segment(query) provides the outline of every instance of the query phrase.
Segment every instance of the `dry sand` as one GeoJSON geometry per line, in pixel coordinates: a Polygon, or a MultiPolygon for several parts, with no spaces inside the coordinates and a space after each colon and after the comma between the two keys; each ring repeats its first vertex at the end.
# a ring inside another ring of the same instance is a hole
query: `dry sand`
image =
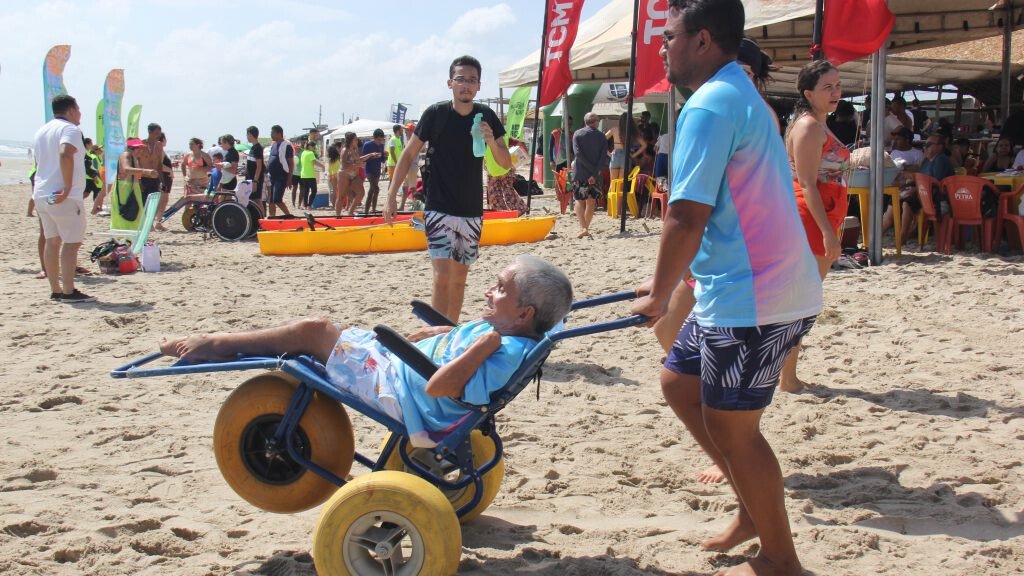
{"type": "MultiPolygon", "coordinates": [[[[110,379],[109,369],[153,350],[161,337],[197,331],[239,330],[315,313],[364,325],[384,323],[407,332],[418,325],[406,306],[411,298],[429,299],[430,266],[425,254],[289,257],[262,257],[254,241],[231,244],[183,232],[178,224],[155,236],[163,250],[162,273],[80,278],[80,286],[101,301],[76,307],[49,303],[46,282],[34,279],[36,222],[24,216],[26,186],[0,187],[0,240],[3,250],[3,383],[0,394],[3,449],[0,464],[0,574],[313,574],[308,554],[317,510],[291,515],[264,513],[236,497],[220,477],[211,449],[212,422],[226,395],[247,376],[233,373],[127,380],[110,379]]],[[[779,394],[762,424],[781,461],[796,546],[809,574],[1007,574],[1024,572],[1024,259],[965,253],[948,257],[912,249],[876,268],[831,273],[825,284],[826,308],[806,342],[801,375],[815,386],[799,395],[779,394]]],[[[735,505],[728,487],[697,484],[693,478],[708,462],[662,400],[657,382],[660,351],[649,330],[632,330],[566,341],[548,360],[538,403],[531,388],[498,417],[506,447],[507,476],[494,504],[465,530],[460,574],[704,574],[740,561],[756,547],[744,545],[727,555],[701,552],[697,544],[724,527],[735,505]]],[[[582,297],[630,288],[652,272],[661,224],[630,221],[625,236],[611,219],[599,212],[593,240],[576,240],[574,218],[561,218],[554,237],[537,244],[485,248],[469,279],[465,316],[474,316],[495,273],[517,253],[532,252],[565,268],[582,297]]],[[[355,415],[357,447],[371,453],[384,431],[355,415]]],[[[578,314],[577,323],[626,313],[623,308],[578,314]]],[[[90,235],[86,248],[103,240],[90,235]]],[[[94,217],[90,230],[105,227],[94,217]]]]}

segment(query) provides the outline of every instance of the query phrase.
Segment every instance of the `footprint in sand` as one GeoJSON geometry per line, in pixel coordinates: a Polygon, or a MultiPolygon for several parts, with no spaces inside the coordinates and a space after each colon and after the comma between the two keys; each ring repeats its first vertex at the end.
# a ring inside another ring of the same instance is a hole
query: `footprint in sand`
{"type": "Polygon", "coordinates": [[[38,404],[38,407],[44,410],[48,410],[64,404],[71,404],[82,405],[82,399],[76,396],[60,396],[46,399],[38,404]]]}

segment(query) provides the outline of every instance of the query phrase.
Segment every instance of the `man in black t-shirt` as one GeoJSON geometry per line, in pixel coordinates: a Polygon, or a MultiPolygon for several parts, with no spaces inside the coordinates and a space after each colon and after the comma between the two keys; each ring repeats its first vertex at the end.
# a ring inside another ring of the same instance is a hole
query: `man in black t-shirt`
{"type": "Polygon", "coordinates": [[[263,214],[267,214],[267,204],[268,198],[264,197],[264,150],[262,144],[258,141],[259,129],[255,126],[251,126],[247,128],[246,137],[251,146],[247,154],[246,169],[246,181],[251,182],[252,188],[251,199],[261,203],[263,210],[263,214]]]}
{"type": "Polygon", "coordinates": [[[474,155],[471,131],[476,113],[482,115],[480,130],[498,165],[511,170],[512,161],[504,139],[505,129],[495,113],[489,108],[472,102],[480,87],[481,67],[479,61],[470,56],[461,56],[450,64],[448,86],[452,91],[452,101],[432,105],[425,110],[402,154],[390,183],[383,214],[387,222],[392,222],[397,210],[397,195],[416,156],[428,140],[429,177],[424,182],[426,202],[425,211],[426,231],[433,272],[432,306],[456,323],[460,317],[469,266],[477,259],[483,214],[482,158],[474,155]]]}

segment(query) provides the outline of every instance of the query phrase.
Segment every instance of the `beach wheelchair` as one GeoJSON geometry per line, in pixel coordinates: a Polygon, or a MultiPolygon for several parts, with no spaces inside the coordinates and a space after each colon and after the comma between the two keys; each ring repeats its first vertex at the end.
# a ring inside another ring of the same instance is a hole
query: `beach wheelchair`
{"type": "Polygon", "coordinates": [[[203,188],[186,183],[184,196],[167,208],[157,221],[162,223],[168,220],[178,211],[182,211],[181,220],[183,228],[188,231],[199,231],[206,235],[213,234],[225,241],[238,241],[254,236],[259,228],[259,220],[263,218],[263,210],[259,203],[248,198],[248,194],[244,194],[243,183],[239,183],[239,190],[227,190],[219,189],[212,193],[203,188]]]}
{"type": "MultiPolygon", "coordinates": [[[[319,575],[421,574],[430,576],[456,573],[461,556],[461,524],[480,515],[496,497],[504,475],[503,445],[495,425],[495,415],[536,378],[552,349],[559,340],[636,326],[647,321],[642,315],[549,332],[529,353],[504,386],[493,393],[487,405],[470,405],[457,400],[469,413],[445,432],[433,436],[434,448],[413,448],[403,423],[369,406],[355,396],[330,384],[324,366],[310,357],[240,357],[235,361],[191,364],[180,360],[168,367],[143,367],[162,356],[158,351],[111,371],[113,378],[128,378],[258,369],[269,371],[242,382],[227,398],[217,416],[213,433],[215,457],[222,475],[236,493],[254,506],[271,512],[290,513],[309,509],[326,501],[313,532],[313,554],[319,575]],[[353,430],[345,407],[355,410],[390,430],[376,459],[355,452],[353,430]],[[371,471],[353,479],[348,474],[354,461],[371,471]]],[[[376,326],[377,340],[427,380],[439,368],[418,349],[388,327],[376,326]]],[[[636,298],[633,292],[621,292],[573,303],[573,311],[636,298]]],[[[454,325],[426,304],[413,301],[413,313],[430,325],[454,325]]]]}

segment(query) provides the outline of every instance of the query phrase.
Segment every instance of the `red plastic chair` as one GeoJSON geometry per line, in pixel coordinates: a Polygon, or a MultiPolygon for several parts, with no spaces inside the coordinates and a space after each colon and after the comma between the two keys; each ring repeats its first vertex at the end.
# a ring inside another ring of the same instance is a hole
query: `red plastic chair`
{"type": "Polygon", "coordinates": [[[936,244],[936,251],[949,253],[947,247],[950,220],[940,215],[937,209],[938,204],[935,198],[935,192],[941,190],[941,183],[933,177],[919,173],[913,174],[922,209],[918,214],[918,234],[919,248],[923,247],[928,238],[929,223],[934,231],[936,244]]]}
{"type": "Polygon", "coordinates": [[[975,226],[980,228],[979,233],[980,243],[982,251],[991,252],[995,223],[995,218],[982,216],[981,207],[982,193],[987,189],[997,196],[1000,194],[992,183],[979,177],[962,175],[946,177],[941,183],[950,205],[952,216],[950,225],[951,231],[946,253],[950,253],[952,244],[956,242],[959,249],[963,250],[962,239],[959,229],[963,226],[975,226]]]}
{"type": "Polygon", "coordinates": [[[652,217],[656,202],[658,205],[659,212],[663,221],[665,220],[668,203],[668,192],[661,187],[660,185],[656,184],[655,189],[651,194],[651,197],[648,206],[648,212],[647,217],[652,217]]]}
{"type": "Polygon", "coordinates": [[[1004,230],[1007,235],[1011,246],[1016,249],[1024,250],[1024,217],[1012,209],[1011,204],[1024,201],[1024,184],[1015,191],[1001,194],[998,201],[998,209],[996,220],[993,250],[997,249],[1003,238],[1004,230]],[[1011,227],[1005,226],[1010,223],[1016,230],[1016,235],[1012,232],[1011,227]]]}

